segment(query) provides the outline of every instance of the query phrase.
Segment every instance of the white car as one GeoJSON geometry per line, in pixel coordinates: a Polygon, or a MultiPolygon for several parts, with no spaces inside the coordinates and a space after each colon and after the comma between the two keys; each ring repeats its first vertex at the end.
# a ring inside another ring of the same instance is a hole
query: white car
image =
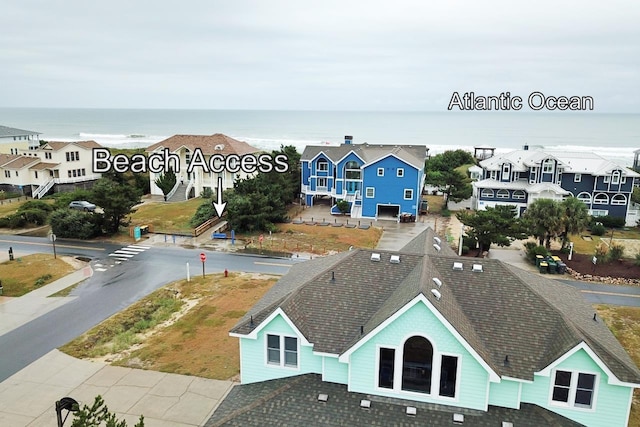
{"type": "Polygon", "coordinates": [[[94,212],[96,208],[96,205],[91,203],[87,201],[73,201],[69,203],[69,208],[80,210],[87,212],[94,212]]]}

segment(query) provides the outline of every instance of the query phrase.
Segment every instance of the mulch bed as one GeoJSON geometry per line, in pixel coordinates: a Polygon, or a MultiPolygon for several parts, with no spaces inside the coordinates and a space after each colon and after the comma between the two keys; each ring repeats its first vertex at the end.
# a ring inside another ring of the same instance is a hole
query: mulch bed
{"type": "Polygon", "coordinates": [[[623,260],[606,263],[598,263],[594,266],[592,262],[593,255],[578,254],[574,253],[571,262],[567,260],[568,254],[556,252],[553,254],[558,256],[572,269],[582,274],[587,274],[604,277],[616,277],[632,279],[636,279],[640,278],[640,266],[636,266],[634,262],[629,260],[623,260]]]}

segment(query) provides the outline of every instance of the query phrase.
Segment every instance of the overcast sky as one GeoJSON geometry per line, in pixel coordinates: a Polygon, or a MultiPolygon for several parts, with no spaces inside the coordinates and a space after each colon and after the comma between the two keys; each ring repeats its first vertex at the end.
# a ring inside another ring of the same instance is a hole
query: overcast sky
{"type": "Polygon", "coordinates": [[[496,95],[504,91],[525,97],[535,90],[553,96],[570,95],[594,96],[596,112],[640,112],[640,3],[636,0],[614,1],[366,1],[251,1],[185,0],[178,2],[159,0],[60,1],[0,0],[2,20],[0,35],[0,107],[212,108],[221,109],[389,110],[445,111],[453,92],[475,91],[479,95],[496,95]]]}

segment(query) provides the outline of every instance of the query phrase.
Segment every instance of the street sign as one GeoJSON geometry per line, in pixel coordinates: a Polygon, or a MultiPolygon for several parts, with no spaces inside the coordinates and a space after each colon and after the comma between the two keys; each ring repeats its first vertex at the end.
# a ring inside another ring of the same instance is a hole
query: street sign
{"type": "Polygon", "coordinates": [[[204,253],[200,253],[200,258],[201,262],[205,263],[204,262],[206,261],[206,254],[204,253]]]}
{"type": "Polygon", "coordinates": [[[49,239],[51,242],[55,242],[57,237],[56,236],[56,235],[52,233],[50,234],[49,235],[49,239]]]}

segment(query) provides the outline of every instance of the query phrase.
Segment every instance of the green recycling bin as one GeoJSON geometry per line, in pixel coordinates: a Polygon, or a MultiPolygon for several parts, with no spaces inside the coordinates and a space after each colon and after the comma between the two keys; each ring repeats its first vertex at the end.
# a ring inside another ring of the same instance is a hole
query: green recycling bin
{"type": "Polygon", "coordinates": [[[543,274],[549,273],[548,272],[548,263],[544,261],[541,261],[539,264],[539,272],[543,274]]]}

